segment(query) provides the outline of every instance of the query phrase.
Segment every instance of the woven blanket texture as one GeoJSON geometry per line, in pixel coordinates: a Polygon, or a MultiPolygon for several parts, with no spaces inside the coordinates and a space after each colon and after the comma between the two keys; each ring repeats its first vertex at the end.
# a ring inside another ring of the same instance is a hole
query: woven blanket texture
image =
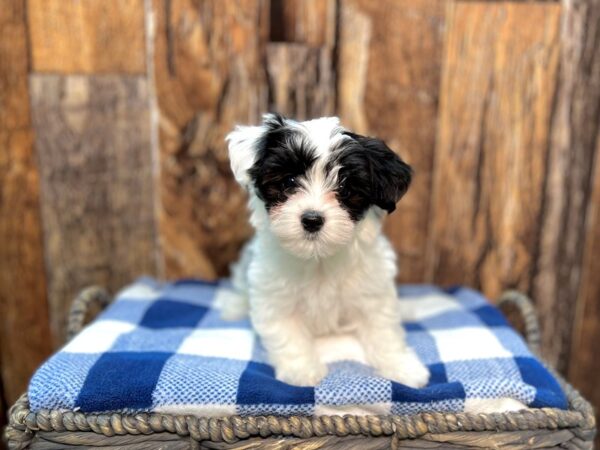
{"type": "Polygon", "coordinates": [[[211,283],[198,280],[181,280],[167,285],[146,277],[122,290],[112,304],[92,323],[37,370],[28,387],[32,411],[44,409],[77,410],[84,412],[136,412],[147,411],[215,417],[237,415],[413,414],[426,411],[451,412],[498,412],[533,407],[567,408],[567,401],[558,383],[529,350],[523,340],[509,325],[502,314],[479,293],[464,287],[445,289],[427,285],[404,285],[399,288],[399,299],[408,342],[431,371],[431,380],[426,388],[414,389],[380,377],[374,369],[366,365],[363,350],[352,335],[319,338],[316,343],[320,355],[330,368],[327,376],[318,386],[296,387],[276,380],[265,351],[248,321],[226,322],[221,319],[218,306],[225,296],[234,295],[227,280],[211,283]]]}

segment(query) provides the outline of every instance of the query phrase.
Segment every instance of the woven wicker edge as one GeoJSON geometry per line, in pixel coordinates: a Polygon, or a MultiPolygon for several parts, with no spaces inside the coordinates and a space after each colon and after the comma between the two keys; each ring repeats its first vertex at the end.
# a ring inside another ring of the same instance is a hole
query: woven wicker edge
{"type": "MultiPolygon", "coordinates": [[[[127,414],[86,414],[75,411],[43,410],[36,413],[30,411],[27,395],[23,394],[9,411],[9,423],[4,434],[10,449],[22,449],[27,447],[37,431],[50,432],[77,431],[92,432],[108,436],[131,434],[135,435],[167,432],[190,438],[196,441],[232,442],[253,437],[287,436],[301,438],[361,435],[374,437],[391,436],[395,439],[414,439],[429,433],[436,434],[463,431],[509,431],[571,429],[580,440],[592,442],[595,435],[595,419],[592,407],[583,397],[558,374],[554,373],[563,386],[569,402],[569,411],[550,408],[524,410],[515,412],[484,414],[427,412],[414,415],[368,416],[319,416],[315,417],[299,416],[286,417],[272,416],[235,416],[216,418],[151,413],[127,414]]],[[[514,304],[523,316],[526,327],[526,340],[535,353],[539,347],[539,328],[535,312],[530,300],[524,295],[515,291],[508,291],[500,297],[500,304],[514,304]]],[[[74,302],[69,319],[68,335],[73,336],[81,330],[88,308],[95,303],[105,305],[109,298],[104,290],[96,287],[84,290],[74,302]]]]}
{"type": "Polygon", "coordinates": [[[104,288],[97,286],[91,286],[81,290],[72,303],[69,312],[67,324],[67,341],[69,341],[82,330],[86,323],[86,318],[90,311],[95,307],[103,310],[111,301],[111,297],[104,288]]]}

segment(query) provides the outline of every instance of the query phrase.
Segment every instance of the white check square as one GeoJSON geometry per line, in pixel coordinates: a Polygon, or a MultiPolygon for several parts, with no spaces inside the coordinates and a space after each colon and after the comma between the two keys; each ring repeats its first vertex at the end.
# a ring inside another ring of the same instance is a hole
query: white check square
{"type": "Polygon", "coordinates": [[[134,284],[127,287],[118,293],[118,297],[120,300],[137,301],[143,301],[154,300],[160,296],[160,292],[156,290],[150,286],[143,284],[134,284]]]}
{"type": "Polygon", "coordinates": [[[255,339],[254,333],[248,329],[196,329],[189,336],[185,338],[177,351],[178,354],[184,354],[209,357],[216,357],[243,360],[251,360],[255,339]]]}
{"type": "Polygon", "coordinates": [[[101,320],[86,328],[74,339],[63,348],[62,352],[73,353],[100,353],[109,351],[117,339],[122,335],[135,329],[136,325],[127,322],[112,320],[101,320]]]}
{"type": "Polygon", "coordinates": [[[492,332],[485,328],[471,327],[453,329],[429,331],[435,341],[441,361],[445,363],[455,361],[479,359],[502,358],[509,358],[514,356],[504,348],[492,332]]]}
{"type": "Polygon", "coordinates": [[[401,297],[400,306],[401,317],[403,321],[418,321],[450,311],[460,311],[464,309],[454,300],[445,295],[432,293],[434,294],[420,296],[416,298],[408,297],[401,297]]]}

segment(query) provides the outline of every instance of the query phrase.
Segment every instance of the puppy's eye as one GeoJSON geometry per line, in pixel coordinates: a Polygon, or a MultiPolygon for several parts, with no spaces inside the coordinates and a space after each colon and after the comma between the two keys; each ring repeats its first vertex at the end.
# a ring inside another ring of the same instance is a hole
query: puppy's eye
{"type": "Polygon", "coordinates": [[[297,182],[295,177],[293,176],[287,176],[281,181],[281,185],[284,190],[291,189],[297,186],[297,182]]]}
{"type": "Polygon", "coordinates": [[[345,197],[352,195],[352,191],[353,191],[350,184],[346,178],[345,178],[340,181],[338,185],[338,189],[337,189],[339,194],[345,197]]]}

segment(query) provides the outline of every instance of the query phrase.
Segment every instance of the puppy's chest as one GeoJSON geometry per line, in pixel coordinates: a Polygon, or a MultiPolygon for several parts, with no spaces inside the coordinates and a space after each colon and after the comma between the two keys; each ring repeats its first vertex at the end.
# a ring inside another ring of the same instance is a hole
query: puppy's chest
{"type": "Polygon", "coordinates": [[[356,300],[358,293],[352,292],[343,280],[339,279],[322,280],[316,279],[302,290],[297,307],[304,321],[314,334],[319,335],[331,334],[351,331],[356,324],[357,310],[356,300]]]}

